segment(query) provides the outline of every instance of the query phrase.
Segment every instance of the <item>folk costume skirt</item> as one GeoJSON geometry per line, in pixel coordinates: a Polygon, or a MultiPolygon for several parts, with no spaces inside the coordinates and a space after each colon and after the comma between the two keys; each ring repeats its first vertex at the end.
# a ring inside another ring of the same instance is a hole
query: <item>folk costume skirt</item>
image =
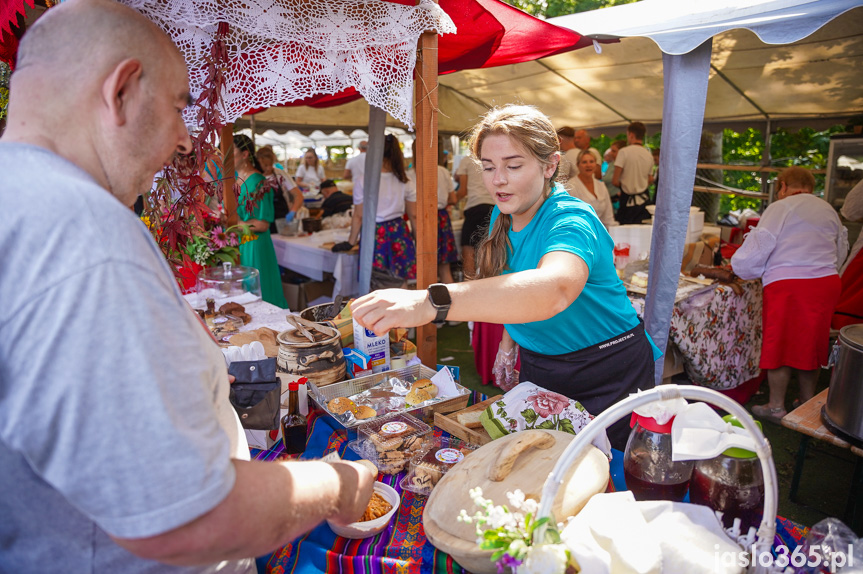
{"type": "Polygon", "coordinates": [[[446,209],[438,209],[438,226],[437,261],[439,264],[450,263],[458,261],[458,254],[449,214],[446,209]]]}
{"type": "Polygon", "coordinates": [[[376,230],[375,252],[373,262],[373,268],[383,272],[388,272],[394,276],[404,280],[416,278],[416,250],[414,241],[403,218],[403,217],[377,223],[376,230]]]}
{"type": "Polygon", "coordinates": [[[829,335],[831,318],[841,291],[841,281],[838,274],[814,279],[789,279],[776,281],[764,287],[763,294],[762,327],[763,331],[761,356],[759,366],[763,369],[774,369],[785,366],[801,370],[813,370],[827,364],[829,352],[829,335]]]}

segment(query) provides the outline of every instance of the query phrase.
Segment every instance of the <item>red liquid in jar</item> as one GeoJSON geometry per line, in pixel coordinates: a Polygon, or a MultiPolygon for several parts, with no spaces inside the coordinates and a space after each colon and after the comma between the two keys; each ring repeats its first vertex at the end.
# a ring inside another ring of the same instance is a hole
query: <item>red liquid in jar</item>
{"type": "Polygon", "coordinates": [[[677,502],[681,502],[685,497],[689,485],[689,481],[673,484],[658,484],[646,481],[630,474],[625,468],[624,473],[625,481],[628,489],[632,492],[636,500],[642,501],[653,500],[663,500],[677,502]]]}
{"type": "Polygon", "coordinates": [[[739,518],[741,522],[740,527],[741,533],[746,533],[750,527],[758,528],[762,519],[764,500],[764,484],[744,487],[725,484],[710,477],[695,468],[691,480],[690,499],[692,503],[701,504],[723,513],[722,523],[726,528],[732,526],[735,518],[739,518]]]}

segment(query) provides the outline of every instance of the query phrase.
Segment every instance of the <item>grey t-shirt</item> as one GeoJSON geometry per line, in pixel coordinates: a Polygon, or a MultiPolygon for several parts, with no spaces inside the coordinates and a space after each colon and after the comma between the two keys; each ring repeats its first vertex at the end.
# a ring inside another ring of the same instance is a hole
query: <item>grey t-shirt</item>
{"type": "MultiPolygon", "coordinates": [[[[76,166],[43,148],[0,142],[0,402],[0,572],[60,570],[67,572],[207,572],[215,568],[174,568],[135,557],[111,541],[108,534],[122,538],[142,538],[170,531],[210,511],[226,497],[236,481],[231,456],[242,456],[242,446],[227,397],[228,388],[223,357],[182,298],[166,262],[145,227],[133,213],[76,166]]],[[[249,560],[228,564],[224,572],[251,572],[249,560]]]]}

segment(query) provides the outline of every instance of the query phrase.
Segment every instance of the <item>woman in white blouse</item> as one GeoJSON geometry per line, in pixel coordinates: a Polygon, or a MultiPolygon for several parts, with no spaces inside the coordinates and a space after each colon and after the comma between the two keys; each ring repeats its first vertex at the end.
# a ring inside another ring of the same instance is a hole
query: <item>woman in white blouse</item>
{"type": "Polygon", "coordinates": [[[799,402],[805,402],[813,396],[821,365],[827,364],[829,350],[829,333],[831,316],[840,294],[841,284],[838,271],[848,251],[847,233],[834,209],[825,201],[812,195],[816,181],[809,170],[792,166],[779,174],[777,200],[764,211],[756,228],[750,232],[731,260],[733,271],[743,279],[762,279],[763,289],[761,368],[767,370],[770,393],[768,403],[752,407],[753,414],[773,420],[781,419],[787,412],[785,408],[785,394],[792,373],[796,373],[799,385],[799,402]]]}
{"type": "Polygon", "coordinates": [[[298,168],[294,178],[298,186],[316,193],[319,191],[320,183],[326,179],[323,167],[320,165],[319,160],[314,150],[308,149],[305,153],[301,164],[298,168]]]}
{"type": "Polygon", "coordinates": [[[599,167],[593,154],[588,150],[582,150],[577,157],[578,175],[574,178],[570,178],[566,185],[568,192],[573,196],[591,205],[599,218],[606,227],[614,226],[618,224],[614,218],[614,214],[608,190],[604,182],[595,178],[595,174],[599,167]]]}

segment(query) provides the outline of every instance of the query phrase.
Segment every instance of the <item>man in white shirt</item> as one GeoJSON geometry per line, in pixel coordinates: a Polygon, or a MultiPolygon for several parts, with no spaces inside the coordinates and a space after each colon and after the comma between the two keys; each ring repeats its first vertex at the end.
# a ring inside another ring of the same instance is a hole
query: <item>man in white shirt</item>
{"type": "Polygon", "coordinates": [[[642,122],[633,122],[627,128],[627,145],[618,152],[615,162],[614,174],[612,180],[613,185],[620,187],[621,193],[620,205],[617,214],[617,219],[620,224],[638,224],[650,217],[645,207],[649,199],[648,187],[653,181],[654,160],[650,151],[642,144],[646,133],[646,128],[642,122]]]}
{"type": "Polygon", "coordinates": [[[4,250],[0,294],[5,310],[0,358],[0,570],[5,572],[244,573],[254,572],[253,557],[275,550],[329,517],[346,524],[360,517],[371,496],[375,477],[362,466],[347,462],[250,462],[238,419],[228,402],[229,386],[224,357],[184,299],[159,247],[129,207],[174,153],[189,153],[194,149],[181,114],[191,100],[184,58],[163,31],[135,10],[110,0],[69,0],[47,11],[24,35],[12,79],[8,123],[0,144],[0,245],[16,247],[4,250]]]}
{"type": "Polygon", "coordinates": [[[368,143],[365,139],[359,143],[360,153],[346,161],[343,177],[344,180],[352,181],[354,177],[361,179],[364,177],[365,163],[367,153],[368,143]]]}

